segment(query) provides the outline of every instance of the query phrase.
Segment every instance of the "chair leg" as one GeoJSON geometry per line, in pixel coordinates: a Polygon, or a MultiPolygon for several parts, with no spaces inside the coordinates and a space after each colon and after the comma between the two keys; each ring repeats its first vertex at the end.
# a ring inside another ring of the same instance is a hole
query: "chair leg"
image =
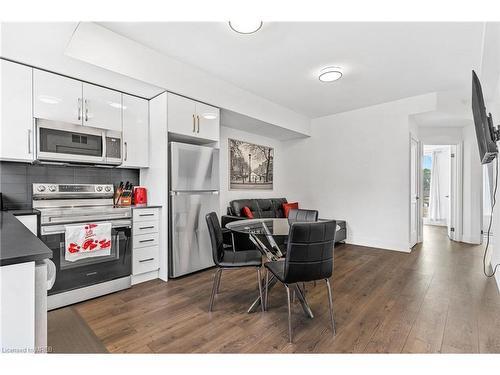
{"type": "Polygon", "coordinates": [[[329,279],[325,279],[327,285],[328,293],[329,306],[331,322],[332,326],[333,334],[334,336],[336,333],[336,329],[334,316],[333,305],[332,292],[330,283],[329,279]]]}
{"type": "Polygon", "coordinates": [[[268,310],[269,306],[269,301],[268,297],[269,291],[269,272],[266,268],[266,275],[265,292],[265,297],[264,295],[265,301],[265,310],[268,310]]]}
{"type": "Polygon", "coordinates": [[[214,278],[213,286],[211,295],[210,299],[209,308],[209,312],[211,312],[213,307],[214,299],[216,292],[220,274],[222,269],[218,268],[215,273],[214,278]]]}
{"type": "Polygon", "coordinates": [[[292,343],[292,334],[291,315],[291,299],[290,290],[288,286],[288,285],[285,284],[286,291],[287,293],[288,311],[288,326],[289,338],[289,342],[292,343]]]}
{"type": "Polygon", "coordinates": [[[218,279],[216,291],[216,294],[218,294],[220,290],[220,285],[222,274],[223,269],[221,267],[220,272],[218,279]]]}
{"type": "Polygon", "coordinates": [[[257,268],[257,273],[259,292],[261,302],[261,306],[262,312],[265,312],[265,302],[263,297],[262,286],[262,282],[261,278],[260,267],[257,268]]]}

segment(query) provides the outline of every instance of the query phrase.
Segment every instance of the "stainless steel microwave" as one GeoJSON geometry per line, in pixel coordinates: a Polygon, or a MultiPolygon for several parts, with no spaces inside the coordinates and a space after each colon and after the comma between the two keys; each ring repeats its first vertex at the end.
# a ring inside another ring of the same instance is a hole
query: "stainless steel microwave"
{"type": "Polygon", "coordinates": [[[36,144],[37,160],[42,161],[47,161],[96,164],[109,165],[120,165],[122,162],[122,133],[120,132],[107,130],[72,124],[41,119],[36,119],[36,144]]]}

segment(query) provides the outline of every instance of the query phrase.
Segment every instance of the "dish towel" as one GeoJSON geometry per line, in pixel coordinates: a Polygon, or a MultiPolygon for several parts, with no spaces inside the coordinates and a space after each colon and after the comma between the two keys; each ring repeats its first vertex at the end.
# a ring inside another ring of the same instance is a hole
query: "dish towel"
{"type": "Polygon", "coordinates": [[[69,225],[65,227],[65,260],[67,261],[74,262],[86,258],[104,256],[109,256],[111,253],[111,230],[112,224],[108,222],[103,223],[91,223],[83,225],[69,225]]]}

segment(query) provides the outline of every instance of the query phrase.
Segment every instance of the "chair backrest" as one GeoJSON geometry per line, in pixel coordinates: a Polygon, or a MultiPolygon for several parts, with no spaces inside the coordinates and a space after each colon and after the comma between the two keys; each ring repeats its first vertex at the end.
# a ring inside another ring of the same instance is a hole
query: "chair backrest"
{"type": "Polygon", "coordinates": [[[301,222],[292,223],[290,227],[284,271],[284,279],[285,283],[291,283],[302,282],[325,279],[331,277],[333,272],[333,255],[334,241],[336,229],[336,221],[331,220],[307,223],[301,222]]]}
{"type": "Polygon", "coordinates": [[[211,212],[206,215],[206,220],[211,241],[213,259],[215,264],[219,266],[219,262],[222,260],[224,253],[223,240],[223,236],[222,231],[217,214],[215,212],[211,212]]]}
{"type": "Polygon", "coordinates": [[[318,219],[318,211],[316,210],[298,209],[290,209],[288,213],[288,222],[291,224],[295,222],[316,222],[318,219]]]}

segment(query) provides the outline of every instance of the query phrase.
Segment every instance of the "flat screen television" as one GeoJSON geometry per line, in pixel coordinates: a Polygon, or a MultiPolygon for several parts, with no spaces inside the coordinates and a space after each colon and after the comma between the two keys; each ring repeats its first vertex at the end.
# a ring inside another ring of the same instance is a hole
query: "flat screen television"
{"type": "Polygon", "coordinates": [[[479,79],[474,71],[472,71],[472,109],[480,157],[481,163],[484,164],[490,163],[498,154],[498,148],[496,143],[497,137],[493,124],[491,114],[487,114],[481,87],[479,79]]]}

